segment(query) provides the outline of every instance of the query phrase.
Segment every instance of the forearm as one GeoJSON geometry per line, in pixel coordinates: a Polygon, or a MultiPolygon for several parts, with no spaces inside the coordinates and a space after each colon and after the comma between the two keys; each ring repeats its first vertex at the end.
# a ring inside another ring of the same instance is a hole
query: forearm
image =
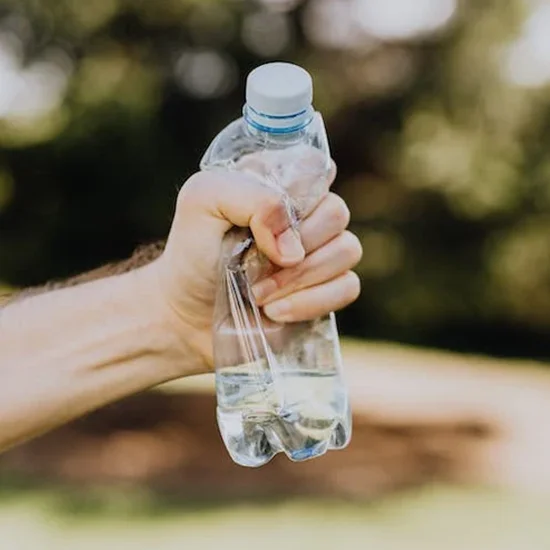
{"type": "Polygon", "coordinates": [[[168,380],[196,372],[199,366],[191,363],[193,356],[186,347],[184,338],[178,335],[154,293],[153,286],[144,282],[146,267],[131,272],[23,299],[0,310],[0,450],[50,429],[94,409],[135,392],[143,390],[168,380]]]}

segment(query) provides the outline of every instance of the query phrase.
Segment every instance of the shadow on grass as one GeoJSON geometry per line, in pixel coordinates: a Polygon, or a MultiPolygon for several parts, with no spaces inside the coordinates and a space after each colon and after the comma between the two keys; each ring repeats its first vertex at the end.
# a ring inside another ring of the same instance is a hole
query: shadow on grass
{"type": "Polygon", "coordinates": [[[369,507],[375,503],[380,504],[385,498],[370,499],[333,496],[329,497],[312,497],[312,495],[264,494],[202,494],[191,490],[184,495],[180,491],[158,490],[134,485],[117,483],[110,485],[84,486],[78,487],[73,484],[10,475],[5,472],[0,475],[0,507],[25,499],[37,500],[46,504],[49,512],[73,518],[88,519],[95,519],[107,516],[112,519],[151,519],[207,512],[213,512],[252,506],[256,510],[280,506],[299,500],[315,501],[319,506],[339,506],[343,505],[369,507]]]}

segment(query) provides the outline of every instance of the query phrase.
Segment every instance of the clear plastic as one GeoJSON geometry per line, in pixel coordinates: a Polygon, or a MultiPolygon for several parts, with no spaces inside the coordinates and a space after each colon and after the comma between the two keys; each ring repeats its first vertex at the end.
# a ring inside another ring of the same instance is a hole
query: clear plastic
{"type": "MultiPolygon", "coordinates": [[[[257,250],[249,229],[233,228],[224,239],[215,309],[214,328],[214,358],[216,370],[217,410],[218,425],[225,445],[233,460],[242,466],[257,467],[268,462],[276,453],[283,452],[293,461],[300,461],[323,455],[329,449],[341,449],[349,443],[351,435],[351,415],[347,391],[344,381],[338,335],[334,313],[310,322],[279,324],[266,318],[256,303],[251,290],[253,284],[278,269],[257,250]]],[[[303,212],[307,212],[325,190],[331,167],[329,147],[322,117],[316,112],[312,121],[300,131],[288,134],[274,134],[255,130],[242,118],[230,124],[214,140],[201,161],[201,170],[243,170],[261,176],[261,182],[284,192],[290,218],[298,225],[303,212]]]]}

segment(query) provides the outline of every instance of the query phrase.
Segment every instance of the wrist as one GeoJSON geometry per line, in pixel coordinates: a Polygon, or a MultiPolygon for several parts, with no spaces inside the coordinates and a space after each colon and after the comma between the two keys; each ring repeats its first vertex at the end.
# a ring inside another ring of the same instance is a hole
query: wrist
{"type": "Polygon", "coordinates": [[[166,295],[160,271],[160,258],[151,263],[127,274],[134,275],[137,287],[136,294],[142,298],[140,305],[140,314],[148,322],[162,344],[164,352],[172,369],[169,377],[173,379],[207,372],[211,370],[211,340],[201,331],[184,320],[166,295]]]}

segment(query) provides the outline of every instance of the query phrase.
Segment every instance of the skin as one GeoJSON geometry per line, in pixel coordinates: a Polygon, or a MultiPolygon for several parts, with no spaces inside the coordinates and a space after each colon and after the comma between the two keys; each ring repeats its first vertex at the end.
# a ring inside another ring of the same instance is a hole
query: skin
{"type": "Polygon", "coordinates": [[[160,248],[138,267],[129,270],[125,268],[97,272],[97,276],[79,278],[65,287],[23,296],[0,309],[0,452],[113,401],[173,379],[211,371],[213,367],[211,332],[218,260],[224,235],[232,226],[250,227],[258,246],[280,270],[255,286],[255,294],[266,315],[276,321],[292,322],[311,319],[346,306],[359,296],[360,281],[352,270],[363,254],[358,239],[345,229],[349,222],[349,211],[343,201],[327,189],[335,174],[330,177],[326,189],[307,213],[297,232],[291,228],[281,195],[245,173],[208,173],[196,173],[183,186],[178,197],[173,223],[165,248],[160,248]]]}

